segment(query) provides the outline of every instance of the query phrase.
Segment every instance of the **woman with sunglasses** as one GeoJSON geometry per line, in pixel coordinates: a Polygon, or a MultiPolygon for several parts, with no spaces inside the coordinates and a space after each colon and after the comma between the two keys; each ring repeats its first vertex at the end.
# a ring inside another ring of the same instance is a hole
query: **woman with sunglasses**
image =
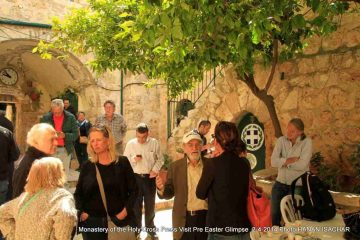
{"type": "Polygon", "coordinates": [[[75,198],[76,206],[80,214],[79,218],[80,222],[78,229],[82,234],[84,240],[104,240],[108,239],[108,235],[107,231],[111,231],[108,227],[108,221],[107,216],[110,216],[112,222],[124,233],[121,239],[135,239],[135,233],[128,228],[133,221],[133,207],[137,194],[138,190],[133,170],[127,158],[123,156],[117,157],[115,153],[115,147],[114,138],[109,128],[102,124],[97,124],[90,129],[87,149],[90,159],[83,166],[80,172],[79,180],[74,194],[75,198]],[[105,207],[101,193],[101,187],[97,176],[97,172],[99,173],[103,187],[106,203],[105,207]]]}

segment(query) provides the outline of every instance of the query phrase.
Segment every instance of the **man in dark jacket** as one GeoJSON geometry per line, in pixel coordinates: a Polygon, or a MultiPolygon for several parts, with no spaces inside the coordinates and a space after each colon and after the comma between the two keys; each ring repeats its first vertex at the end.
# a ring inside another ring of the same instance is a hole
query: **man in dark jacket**
{"type": "Polygon", "coordinates": [[[80,170],[83,164],[88,160],[87,145],[89,131],[92,125],[86,118],[84,112],[80,111],[77,116],[77,122],[79,130],[79,137],[75,142],[75,148],[77,157],[79,164],[79,168],[76,170],[80,170]]]}
{"type": "MultiPolygon", "coordinates": [[[[1,126],[8,129],[9,130],[13,133],[14,133],[14,126],[12,122],[7,118],[6,117],[6,111],[2,110],[0,110],[0,126],[1,126]]],[[[7,200],[11,200],[12,192],[12,181],[14,169],[14,162],[9,162],[8,167],[9,174],[8,178],[9,182],[8,191],[7,200]]]]}
{"type": "Polygon", "coordinates": [[[51,103],[51,112],[46,113],[41,119],[40,122],[49,124],[53,126],[56,130],[58,139],[57,150],[56,154],[53,156],[62,160],[63,161],[65,172],[68,179],[69,176],[71,154],[73,151],[73,146],[75,141],[78,137],[78,127],[74,115],[64,110],[64,104],[62,99],[54,99],[51,103]]]}
{"type": "Polygon", "coordinates": [[[27,177],[33,162],[37,159],[44,157],[49,156],[56,153],[57,143],[57,137],[55,129],[51,125],[44,123],[36,124],[30,129],[27,135],[27,143],[29,146],[26,152],[20,161],[20,162],[14,173],[13,180],[13,198],[17,197],[23,192],[27,177]]]}
{"type": "Polygon", "coordinates": [[[0,144],[1,148],[0,155],[0,205],[4,203],[6,200],[8,192],[8,188],[9,182],[8,178],[10,174],[8,166],[10,162],[13,162],[17,160],[20,154],[20,152],[14,139],[14,137],[11,131],[6,128],[0,126],[0,144]]]}

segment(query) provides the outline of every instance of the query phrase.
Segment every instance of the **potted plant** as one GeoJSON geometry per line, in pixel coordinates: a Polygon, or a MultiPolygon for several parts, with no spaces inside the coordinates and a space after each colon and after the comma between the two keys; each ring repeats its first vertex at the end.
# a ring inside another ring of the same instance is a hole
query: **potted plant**
{"type": "Polygon", "coordinates": [[[163,154],[164,163],[159,172],[159,176],[162,180],[164,184],[165,183],[167,179],[168,170],[169,166],[172,161],[169,155],[167,154],[163,154]]]}

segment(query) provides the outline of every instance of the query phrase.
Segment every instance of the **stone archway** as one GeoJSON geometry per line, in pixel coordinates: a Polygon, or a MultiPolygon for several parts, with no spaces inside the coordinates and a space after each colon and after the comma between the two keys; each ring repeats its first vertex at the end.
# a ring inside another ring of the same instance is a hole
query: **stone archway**
{"type": "MultiPolygon", "coordinates": [[[[26,146],[26,134],[33,124],[37,123],[42,115],[50,109],[51,98],[56,97],[66,89],[71,89],[78,93],[81,97],[87,86],[96,84],[91,73],[77,57],[70,53],[66,59],[58,59],[55,57],[51,60],[43,60],[36,54],[32,54],[32,49],[37,45],[38,41],[31,39],[13,39],[0,42],[0,71],[3,69],[12,69],[16,76],[12,81],[0,81],[0,95],[14,99],[8,103],[15,104],[16,112],[16,122],[14,122],[17,140],[21,149],[24,150],[26,146]]],[[[60,52],[54,52],[54,56],[60,55],[60,52]]],[[[87,99],[80,100],[86,104],[87,99]]]]}

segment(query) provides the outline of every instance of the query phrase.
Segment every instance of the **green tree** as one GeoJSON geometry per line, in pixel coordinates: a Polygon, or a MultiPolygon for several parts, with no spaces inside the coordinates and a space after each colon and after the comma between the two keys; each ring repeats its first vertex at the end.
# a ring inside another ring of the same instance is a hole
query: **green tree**
{"type": "Polygon", "coordinates": [[[88,0],[89,7],[74,10],[62,20],[53,19],[53,40],[49,45],[41,42],[33,52],[40,52],[44,58],[50,58],[52,48],[82,54],[93,53],[94,59],[88,64],[95,70],[100,72],[113,69],[127,70],[137,73],[145,73],[149,79],[165,79],[172,96],[192,87],[196,81],[201,81],[204,72],[221,65],[232,64],[236,70],[238,80],[244,82],[256,97],[263,101],[269,112],[277,137],[282,135],[273,97],[268,92],[274,77],[275,68],[278,62],[290,59],[301,53],[305,46],[306,39],[316,35],[322,36],[335,31],[339,23],[340,16],[349,10],[349,1],[332,0],[244,0],[238,1],[222,0],[88,0]],[[260,89],[254,78],[254,64],[270,65],[270,72],[265,88],[260,89]]]}

